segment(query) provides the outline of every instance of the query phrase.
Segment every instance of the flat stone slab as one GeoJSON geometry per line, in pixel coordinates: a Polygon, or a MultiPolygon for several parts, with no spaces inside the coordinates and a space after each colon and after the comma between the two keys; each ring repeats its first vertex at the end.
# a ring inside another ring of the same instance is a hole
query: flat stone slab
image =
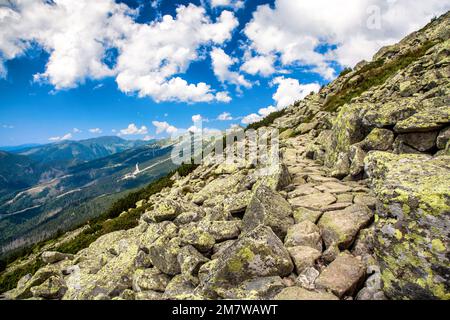
{"type": "Polygon", "coordinates": [[[341,250],[346,249],[352,244],[359,230],[367,225],[373,216],[373,212],[368,207],[361,205],[352,205],[343,210],[325,212],[320,219],[318,225],[321,231],[321,234],[327,248],[334,244],[338,245],[341,250]]]}
{"type": "Polygon", "coordinates": [[[296,198],[290,199],[289,201],[293,207],[304,207],[312,209],[319,209],[319,210],[327,206],[336,202],[336,197],[329,193],[315,193],[317,194],[312,194],[296,198]]]}
{"type": "Polygon", "coordinates": [[[364,280],[365,276],[365,266],[361,261],[349,254],[345,253],[341,253],[320,275],[315,282],[317,288],[322,288],[330,291],[339,297],[343,297],[345,295],[353,295],[358,289],[364,280]]]}
{"type": "Polygon", "coordinates": [[[339,300],[335,295],[325,292],[319,291],[312,291],[296,286],[283,289],[280,293],[275,296],[274,300],[339,300]]]}
{"type": "Polygon", "coordinates": [[[337,194],[345,193],[350,191],[353,189],[352,188],[348,186],[341,183],[333,182],[326,182],[318,186],[316,186],[317,189],[323,192],[327,192],[337,194]]]}

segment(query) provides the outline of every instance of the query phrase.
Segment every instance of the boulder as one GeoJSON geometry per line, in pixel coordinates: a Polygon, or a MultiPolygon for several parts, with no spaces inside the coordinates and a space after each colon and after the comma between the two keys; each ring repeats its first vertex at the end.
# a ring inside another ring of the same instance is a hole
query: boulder
{"type": "Polygon", "coordinates": [[[421,152],[425,152],[432,149],[436,146],[436,139],[439,132],[418,132],[416,133],[412,133],[402,134],[398,136],[399,141],[421,152]]]}
{"type": "Polygon", "coordinates": [[[199,225],[200,228],[209,234],[214,238],[216,242],[220,242],[237,238],[239,236],[240,232],[241,225],[241,221],[237,220],[230,221],[202,221],[199,225]]]}
{"type": "Polygon", "coordinates": [[[290,199],[289,201],[294,208],[299,207],[304,207],[313,210],[320,210],[325,207],[336,202],[336,197],[329,193],[315,193],[317,194],[312,194],[296,198],[290,199]]]}
{"type": "Polygon", "coordinates": [[[181,269],[177,258],[180,251],[180,238],[175,238],[171,239],[166,236],[161,236],[154,242],[150,245],[149,250],[149,254],[153,265],[160,270],[165,273],[169,275],[175,275],[180,273],[181,269]]]}
{"type": "Polygon", "coordinates": [[[365,273],[365,266],[360,260],[347,253],[341,253],[320,275],[316,281],[316,287],[325,289],[330,291],[337,296],[341,298],[345,295],[350,296],[355,294],[364,281],[365,273]]]}
{"type": "Polygon", "coordinates": [[[295,281],[296,284],[306,289],[310,290],[314,290],[315,288],[315,282],[320,273],[318,270],[312,267],[307,267],[300,273],[299,274],[295,281]]]}
{"type": "Polygon", "coordinates": [[[313,223],[309,221],[303,221],[303,222],[291,226],[288,230],[285,240],[285,247],[307,246],[318,250],[322,253],[322,241],[319,228],[313,223]]]}
{"type": "Polygon", "coordinates": [[[266,277],[248,280],[244,282],[236,288],[232,288],[229,290],[224,292],[224,299],[255,300],[266,300],[271,299],[282,290],[285,286],[281,277],[277,276],[273,276],[271,277],[266,277]]]}
{"type": "Polygon", "coordinates": [[[167,286],[164,294],[164,298],[167,299],[175,300],[194,299],[195,297],[193,294],[195,287],[189,280],[186,280],[184,276],[180,275],[175,275],[172,279],[167,286]]]}
{"type": "Polygon", "coordinates": [[[37,298],[52,299],[61,299],[67,290],[66,285],[62,277],[58,276],[52,276],[48,278],[48,279],[38,286],[32,287],[31,290],[32,295],[37,298]]]}
{"type": "Polygon", "coordinates": [[[333,244],[337,244],[340,249],[347,249],[353,242],[360,229],[368,225],[373,216],[373,212],[367,206],[355,204],[342,210],[325,212],[320,219],[318,225],[320,229],[320,232],[327,248],[333,244]]]}
{"type": "Polygon", "coordinates": [[[221,296],[224,296],[227,289],[232,288],[247,280],[264,277],[277,276],[285,276],[290,274],[294,268],[289,253],[284,247],[281,241],[269,227],[260,225],[252,231],[243,235],[220,255],[218,259],[214,260],[204,265],[199,272],[199,277],[203,286],[215,292],[221,296]]]}
{"type": "Polygon", "coordinates": [[[178,261],[181,268],[181,273],[184,278],[188,281],[192,282],[194,284],[198,284],[198,272],[201,266],[209,261],[209,260],[201,254],[192,246],[188,245],[188,246],[183,247],[180,251],[178,255],[178,261]]]}
{"type": "Polygon", "coordinates": [[[71,254],[64,254],[59,252],[53,251],[46,251],[42,253],[41,258],[44,263],[51,264],[67,259],[73,260],[73,255],[71,254]]]}
{"type": "Polygon", "coordinates": [[[207,252],[211,250],[216,242],[214,237],[208,232],[204,230],[200,227],[194,224],[190,224],[182,228],[179,232],[179,236],[183,245],[191,245],[201,252],[207,252]]]}
{"type": "Polygon", "coordinates": [[[374,128],[370,133],[360,144],[362,148],[366,151],[375,150],[386,151],[391,149],[394,141],[394,133],[391,131],[386,129],[374,128]]]}
{"type": "Polygon", "coordinates": [[[170,277],[155,268],[150,268],[148,269],[140,269],[136,270],[133,276],[132,283],[132,287],[135,292],[148,291],[150,290],[160,292],[164,292],[166,287],[170,281],[170,277]]]}
{"type": "Polygon", "coordinates": [[[224,200],[224,210],[232,214],[240,213],[245,211],[251,200],[253,193],[249,190],[245,190],[245,191],[234,194],[228,195],[224,200]]]}
{"type": "Polygon", "coordinates": [[[276,300],[339,300],[335,295],[325,292],[321,291],[313,291],[307,290],[301,287],[295,286],[291,287],[288,287],[284,289],[278,294],[273,298],[276,300]]]}
{"type": "Polygon", "coordinates": [[[266,186],[260,185],[256,189],[249,205],[244,215],[242,223],[243,232],[248,232],[255,229],[259,225],[265,225],[270,227],[277,235],[280,239],[284,239],[289,226],[293,224],[292,211],[291,205],[278,193],[266,186]]]}
{"type": "Polygon", "coordinates": [[[301,207],[297,207],[299,208],[294,209],[293,217],[296,224],[300,223],[304,221],[309,221],[315,224],[321,216],[323,214],[322,211],[311,210],[306,208],[301,207]]]}
{"type": "Polygon", "coordinates": [[[321,255],[321,251],[310,247],[304,246],[296,246],[294,247],[289,247],[287,248],[291,256],[295,266],[296,273],[299,274],[304,270],[309,267],[313,267],[316,261],[321,255]]]}
{"type": "Polygon", "coordinates": [[[439,149],[445,149],[447,145],[450,140],[450,127],[446,127],[448,128],[443,129],[439,134],[436,141],[436,144],[439,149]]]}
{"type": "Polygon", "coordinates": [[[375,253],[380,263],[382,274],[384,292],[389,298],[398,299],[450,299],[450,294],[448,284],[450,280],[450,262],[448,257],[450,221],[450,190],[449,186],[450,176],[450,156],[431,157],[424,155],[398,155],[380,152],[369,153],[365,162],[371,185],[378,199],[376,223],[376,233],[374,241],[375,253]]]}

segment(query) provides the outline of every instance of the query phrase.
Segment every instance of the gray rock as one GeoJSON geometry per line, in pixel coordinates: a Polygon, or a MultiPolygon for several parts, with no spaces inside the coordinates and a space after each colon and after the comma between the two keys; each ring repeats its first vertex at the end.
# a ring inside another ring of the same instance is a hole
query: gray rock
{"type": "Polygon", "coordinates": [[[322,252],[322,241],[319,228],[316,225],[309,221],[303,221],[303,222],[291,226],[288,230],[285,240],[285,246],[288,247],[303,246],[307,246],[315,249],[322,252]]]}
{"type": "Polygon", "coordinates": [[[365,267],[363,263],[348,253],[342,253],[322,272],[316,281],[316,287],[328,290],[339,297],[343,297],[345,295],[351,296],[356,292],[362,284],[365,276],[365,267]]]}
{"type": "Polygon", "coordinates": [[[280,240],[269,227],[263,226],[259,226],[255,230],[243,235],[220,255],[218,259],[213,260],[202,267],[199,273],[199,277],[203,286],[212,290],[221,296],[224,296],[226,291],[247,280],[263,277],[278,276],[285,276],[290,274],[294,268],[289,253],[284,247],[280,240]]]}
{"type": "Polygon", "coordinates": [[[351,245],[360,229],[368,225],[373,216],[373,212],[366,206],[360,205],[353,205],[343,210],[327,212],[323,214],[318,223],[322,237],[328,249],[331,244],[337,244],[340,249],[346,249],[351,245]]]}
{"type": "Polygon", "coordinates": [[[44,263],[51,264],[67,259],[71,260],[73,259],[73,255],[69,254],[64,254],[59,252],[53,251],[46,251],[42,253],[41,258],[44,263]]]}
{"type": "Polygon", "coordinates": [[[136,292],[147,291],[152,290],[150,291],[164,292],[166,287],[170,281],[170,277],[165,274],[160,272],[157,268],[152,268],[150,269],[140,269],[136,270],[133,276],[132,285],[134,291],[136,292]]]}
{"type": "Polygon", "coordinates": [[[289,203],[281,195],[269,188],[263,185],[257,187],[243,218],[243,232],[248,232],[254,229],[259,225],[265,225],[270,227],[280,239],[284,239],[287,231],[288,227],[294,223],[292,216],[292,209],[289,203]]]}

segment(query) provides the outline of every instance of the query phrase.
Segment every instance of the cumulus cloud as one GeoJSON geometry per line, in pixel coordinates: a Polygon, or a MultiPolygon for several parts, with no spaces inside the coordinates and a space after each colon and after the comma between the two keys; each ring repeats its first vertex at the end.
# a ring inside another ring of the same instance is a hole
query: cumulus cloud
{"type": "Polygon", "coordinates": [[[203,120],[203,117],[199,114],[195,115],[192,116],[192,120],[195,124],[195,122],[199,122],[203,120]]]}
{"type": "Polygon", "coordinates": [[[156,128],[156,134],[166,133],[171,134],[173,134],[177,132],[178,130],[177,128],[173,126],[166,122],[154,121],[152,123],[156,128]]]}
{"type": "Polygon", "coordinates": [[[432,17],[446,12],[450,7],[449,1],[436,0],[424,1],[394,0],[350,0],[342,1],[330,0],[300,1],[284,0],[276,0],[274,6],[264,5],[259,6],[253,14],[253,18],[246,26],[244,32],[248,38],[250,48],[259,55],[279,54],[282,65],[306,65],[326,79],[332,79],[335,75],[334,71],[329,62],[335,60],[345,66],[352,66],[363,59],[369,60],[376,51],[382,46],[396,42],[408,34],[429,22],[432,17]],[[338,48],[334,49],[328,45],[333,45],[338,48]],[[328,50],[322,48],[329,46],[328,50]]]}
{"type": "Polygon", "coordinates": [[[191,5],[178,7],[176,17],[165,15],[161,21],[148,24],[133,24],[130,28],[129,37],[124,41],[119,41],[118,46],[120,53],[117,63],[118,76],[116,80],[120,89],[125,92],[137,92],[139,96],[151,96],[157,101],[171,101],[208,102],[216,100],[223,101],[224,97],[222,93],[215,93],[209,85],[205,83],[189,84],[183,79],[174,75],[186,72],[191,62],[199,59],[198,49],[203,45],[211,44],[220,44],[231,38],[232,31],[239,23],[232,12],[223,11],[215,23],[211,21],[204,8],[191,5]]]}
{"type": "Polygon", "coordinates": [[[102,132],[103,131],[99,128],[93,128],[89,129],[89,132],[95,134],[101,134],[102,132]]]}
{"type": "Polygon", "coordinates": [[[302,99],[308,95],[312,92],[317,92],[321,89],[319,83],[301,84],[297,79],[281,77],[277,77],[272,81],[272,85],[276,85],[278,86],[276,91],[272,98],[275,101],[278,108],[282,108],[290,105],[296,101],[302,99]]]}
{"type": "Polygon", "coordinates": [[[68,140],[72,138],[72,133],[68,133],[62,136],[57,136],[51,137],[47,140],[54,142],[62,141],[64,140],[68,140]]]}
{"type": "Polygon", "coordinates": [[[274,67],[275,57],[272,55],[262,55],[252,56],[247,52],[244,58],[245,61],[241,67],[241,70],[249,74],[254,75],[260,74],[262,76],[266,77],[271,75],[276,72],[274,67]]]}
{"type": "Polygon", "coordinates": [[[119,135],[143,135],[148,133],[148,130],[146,126],[141,126],[139,129],[134,123],[130,123],[127,128],[123,129],[120,130],[119,135]]]}
{"type": "Polygon", "coordinates": [[[265,117],[272,113],[283,109],[297,101],[303,99],[312,92],[318,92],[320,89],[320,85],[316,83],[305,84],[301,84],[297,79],[281,77],[277,77],[271,81],[271,86],[277,86],[277,90],[272,97],[276,104],[276,106],[269,106],[258,110],[258,113],[253,113],[243,117],[241,121],[242,123],[247,125],[261,120],[265,117]]]}
{"type": "Polygon", "coordinates": [[[232,118],[231,113],[228,112],[224,112],[218,116],[217,119],[217,120],[224,121],[228,121],[233,120],[233,116],[232,118]]]}
{"type": "MultiPolygon", "coordinates": [[[[117,3],[113,0],[100,0],[96,1],[84,0],[73,1],[59,0],[48,1],[42,0],[10,0],[9,5],[0,7],[0,56],[4,62],[24,54],[30,47],[37,44],[50,54],[44,73],[34,75],[35,81],[44,81],[53,85],[56,90],[73,88],[87,79],[100,79],[106,77],[115,76],[119,89],[126,93],[136,93],[141,97],[150,97],[157,101],[174,101],[197,102],[224,101],[230,99],[222,93],[217,93],[207,83],[190,84],[178,75],[186,72],[192,61],[201,59],[198,52],[201,46],[219,45],[230,39],[232,32],[239,23],[233,13],[225,10],[214,22],[206,13],[205,9],[191,4],[177,7],[175,16],[166,15],[149,23],[138,23],[134,20],[138,12],[121,3],[117,3]],[[113,65],[105,63],[106,58],[111,55],[111,49],[118,53],[113,65]]],[[[4,65],[0,60],[0,76],[5,76],[6,72],[4,65]]]]}
{"type": "Polygon", "coordinates": [[[262,116],[255,113],[253,113],[243,117],[243,119],[241,121],[242,123],[247,125],[262,120],[263,117],[262,116]]]}
{"type": "Polygon", "coordinates": [[[244,86],[242,87],[249,88],[252,86],[243,76],[236,72],[230,70],[231,67],[238,62],[238,59],[230,57],[229,55],[225,53],[223,49],[219,48],[214,48],[211,52],[211,56],[213,69],[214,73],[220,82],[225,83],[227,82],[235,85],[239,87],[244,86]]]}
{"type": "Polygon", "coordinates": [[[245,4],[245,0],[209,0],[211,7],[215,8],[218,7],[230,7],[236,9],[240,9],[244,8],[245,4]]]}

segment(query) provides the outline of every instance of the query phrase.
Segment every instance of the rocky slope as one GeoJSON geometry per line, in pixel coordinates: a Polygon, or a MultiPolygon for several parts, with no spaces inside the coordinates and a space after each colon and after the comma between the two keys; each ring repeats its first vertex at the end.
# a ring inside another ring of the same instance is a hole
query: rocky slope
{"type": "Polygon", "coordinates": [[[450,83],[449,34],[450,14],[448,13],[396,45],[381,49],[370,63],[362,62],[322,90],[291,106],[273,125],[284,130],[280,137],[282,161],[270,175],[260,175],[257,167],[248,162],[232,164],[206,162],[185,178],[177,179],[174,186],[138,203],[147,207],[138,227],[105,235],[73,256],[47,251],[40,258],[48,264],[33,274],[22,278],[16,289],[4,294],[7,299],[295,299],[303,300],[344,299],[450,299],[449,281],[450,147],[450,83]]]}

